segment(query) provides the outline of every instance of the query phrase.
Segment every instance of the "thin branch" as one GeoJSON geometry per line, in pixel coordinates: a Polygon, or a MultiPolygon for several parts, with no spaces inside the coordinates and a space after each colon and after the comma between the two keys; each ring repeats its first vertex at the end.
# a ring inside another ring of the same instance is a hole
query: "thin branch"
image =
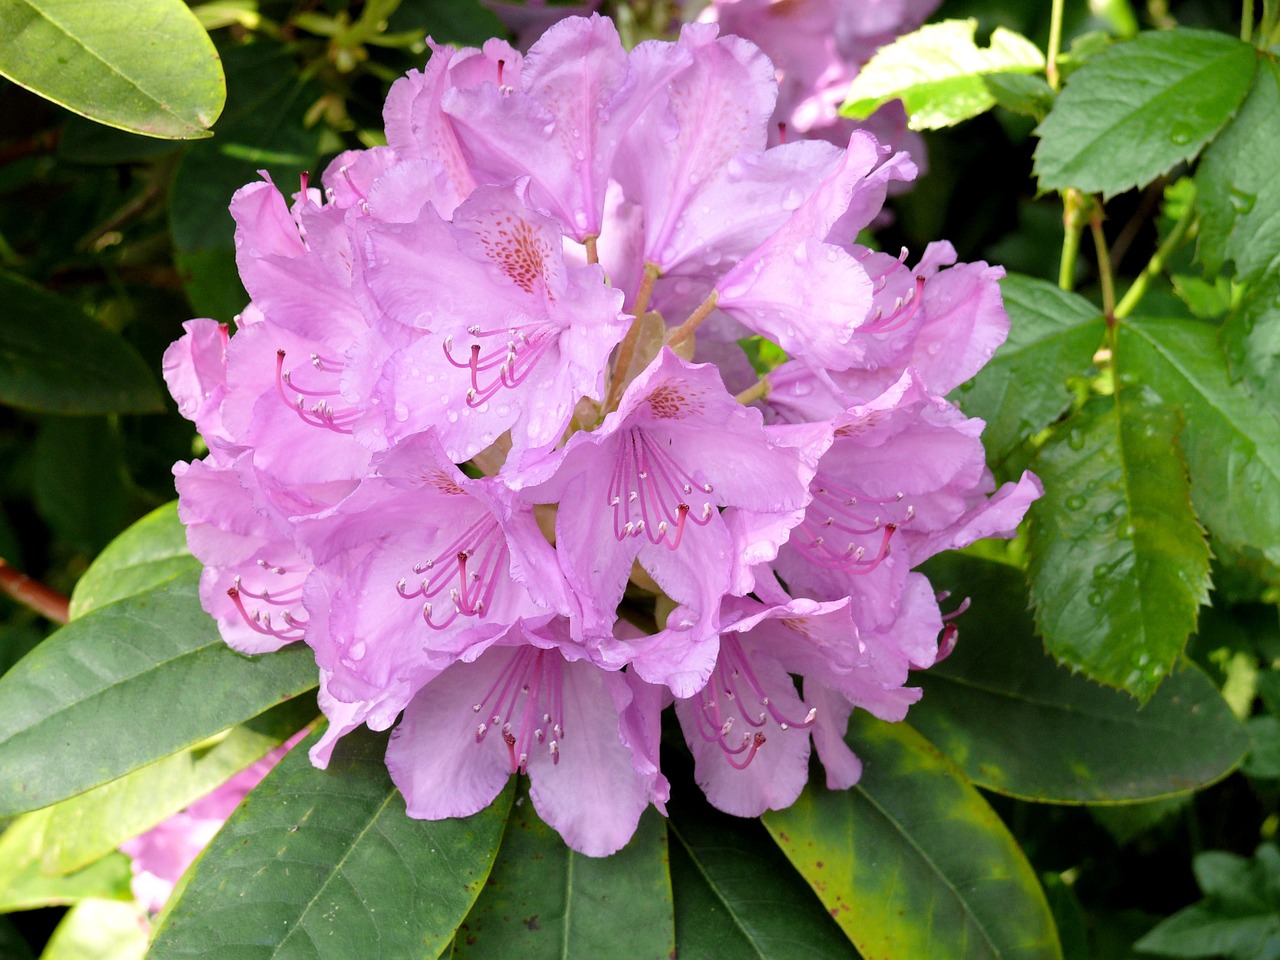
{"type": "Polygon", "coordinates": [[[58,624],[66,624],[69,620],[68,599],[10,566],[4,559],[0,557],[0,590],[15,600],[58,624]]]}

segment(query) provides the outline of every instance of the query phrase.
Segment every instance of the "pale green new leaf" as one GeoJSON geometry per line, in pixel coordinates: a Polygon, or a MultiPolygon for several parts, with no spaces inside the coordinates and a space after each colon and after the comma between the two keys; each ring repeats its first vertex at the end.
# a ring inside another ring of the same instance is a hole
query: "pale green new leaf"
{"type": "Polygon", "coordinates": [[[0,4],[0,74],[80,115],[111,126],[158,138],[183,139],[207,137],[225,102],[226,90],[218,55],[207,33],[182,0],[6,0],[0,4]]]}
{"type": "Polygon", "coordinates": [[[97,899],[85,899],[76,903],[60,922],[39,960],[143,960],[147,946],[147,923],[145,913],[137,904],[97,899]]]}
{"type": "Polygon", "coordinates": [[[889,100],[902,99],[912,130],[935,129],[950,126],[989,110],[997,101],[983,78],[997,73],[1033,73],[1043,69],[1046,63],[1040,50],[1023,36],[1003,28],[996,28],[986,49],[977,47],[974,37],[977,21],[970,19],[931,23],[881,49],[862,69],[851,85],[841,113],[862,120],[889,100]]]}

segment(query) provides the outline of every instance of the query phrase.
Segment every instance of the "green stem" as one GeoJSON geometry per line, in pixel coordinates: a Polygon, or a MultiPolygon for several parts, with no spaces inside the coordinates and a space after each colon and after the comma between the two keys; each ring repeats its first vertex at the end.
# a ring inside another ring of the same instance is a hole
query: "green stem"
{"type": "Polygon", "coordinates": [[[768,395],[770,389],[770,385],[767,379],[761,378],[756,384],[744,390],[736,395],[735,398],[740,404],[747,405],[768,395]]]}
{"type": "Polygon", "coordinates": [[[1115,308],[1115,292],[1111,261],[1102,225],[1101,209],[1095,206],[1089,218],[1089,224],[1094,243],[1097,260],[1103,303],[1104,315],[1111,317],[1115,308]]]}
{"type": "Polygon", "coordinates": [[[1060,263],[1059,288],[1065,291],[1071,291],[1074,287],[1075,266],[1084,222],[1082,214],[1083,202],[1083,195],[1074,188],[1068,188],[1063,195],[1064,211],[1063,215],[1064,237],[1060,263]]]}
{"type": "Polygon", "coordinates": [[[1050,29],[1046,59],[1046,78],[1051,88],[1057,90],[1060,83],[1057,61],[1061,45],[1064,0],[1052,0],[1050,29]]]}
{"type": "Polygon", "coordinates": [[[1240,39],[1244,42],[1250,42],[1252,37],[1252,33],[1254,18],[1254,7],[1253,0],[1243,0],[1241,20],[1240,39]]]}
{"type": "Polygon", "coordinates": [[[1145,294],[1152,280],[1160,275],[1173,252],[1182,244],[1196,216],[1196,205],[1194,193],[1188,199],[1187,208],[1168,236],[1158,249],[1142,272],[1135,280],[1111,314],[1116,319],[1122,319],[1130,314],[1145,294]]]}

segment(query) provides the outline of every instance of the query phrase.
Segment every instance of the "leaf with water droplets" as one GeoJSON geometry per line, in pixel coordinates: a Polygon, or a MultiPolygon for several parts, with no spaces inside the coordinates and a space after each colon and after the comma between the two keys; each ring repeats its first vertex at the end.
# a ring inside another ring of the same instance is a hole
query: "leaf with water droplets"
{"type": "Polygon", "coordinates": [[[1092,356],[1103,339],[1104,323],[1099,310],[1085,298],[1038,279],[1014,274],[1000,281],[1001,293],[1010,318],[1010,334],[983,370],[953,395],[967,414],[986,420],[983,441],[993,464],[1002,461],[1022,442],[1057,419],[1072,401],[1066,380],[1089,369],[1092,356]]]}
{"type": "Polygon", "coordinates": [[[1197,254],[1208,270],[1215,273],[1227,259],[1234,262],[1237,280],[1252,281],[1280,271],[1280,178],[1276,177],[1275,164],[1280,152],[1280,125],[1275,121],[1280,114],[1280,66],[1273,59],[1264,59],[1258,69],[1256,79],[1235,120],[1207,150],[1195,175],[1201,214],[1197,254]]]}
{"type": "Polygon", "coordinates": [[[1179,163],[1192,159],[1236,113],[1253,79],[1257,57],[1253,46],[1225,34],[1184,28],[1141,33],[1131,41],[1111,45],[1072,74],[1049,114],[1036,130],[1041,139],[1035,153],[1035,171],[1042,189],[1076,188],[1111,196],[1150,181],[1179,163]]]}
{"type": "Polygon", "coordinates": [[[471,817],[429,821],[410,819],[383,763],[387,736],[360,729],[345,736],[337,746],[327,770],[314,769],[307,754],[318,733],[296,746],[245,799],[182,881],[157,923],[149,960],[173,960],[190,957],[247,960],[302,958],[317,960],[431,958],[445,950],[485,882],[497,853],[514,792],[510,784],[488,808],[471,817]]]}
{"type": "Polygon", "coordinates": [[[785,810],[766,812],[763,824],[863,955],[879,958],[964,958],[968,960],[1061,960],[1061,949],[1045,896],[1033,869],[1003,823],[961,771],[906,723],[885,723],[861,711],[854,713],[847,740],[865,764],[862,779],[850,790],[830,791],[811,781],[795,804],[785,810]]]}
{"type": "Polygon", "coordinates": [[[1257,550],[1273,563],[1280,563],[1280,423],[1274,410],[1231,381],[1225,357],[1216,340],[1216,328],[1200,322],[1186,320],[1130,318],[1117,330],[1117,368],[1121,375],[1148,385],[1174,406],[1185,425],[1178,442],[1186,456],[1191,479],[1191,495],[1196,511],[1216,541],[1238,551],[1257,550]]]}
{"type": "Polygon", "coordinates": [[[1198,607],[1209,599],[1209,549],[1191,505],[1187,468],[1174,441],[1179,426],[1175,411],[1148,387],[1125,387],[1110,397],[1094,397],[1039,452],[1033,467],[1044,483],[1045,496],[1032,507],[1029,575],[1037,625],[1051,654],[1097,681],[1126,690],[1145,702],[1172,669],[1196,623],[1198,607]]]}
{"type": "Polygon", "coordinates": [[[1280,415],[1280,272],[1251,288],[1243,301],[1225,320],[1220,331],[1220,337],[1234,378],[1239,379],[1276,414],[1280,415]]]}
{"type": "Polygon", "coordinates": [[[1248,737],[1221,694],[1199,668],[1190,664],[1170,675],[1146,704],[1140,705],[1124,693],[1095,684],[1054,662],[1034,633],[1033,619],[1027,610],[1022,571],[1007,565],[952,552],[932,559],[925,568],[935,588],[962,591],[972,599],[972,607],[958,619],[960,638],[953,653],[942,663],[917,676],[925,695],[910,711],[911,722],[983,788],[1037,802],[1120,803],[1184,794],[1223,778],[1237,766],[1249,745],[1248,737]]]}

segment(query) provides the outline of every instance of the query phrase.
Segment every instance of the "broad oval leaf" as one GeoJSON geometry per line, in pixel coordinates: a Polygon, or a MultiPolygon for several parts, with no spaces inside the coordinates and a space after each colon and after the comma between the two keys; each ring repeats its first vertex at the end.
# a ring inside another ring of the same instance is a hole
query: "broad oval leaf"
{"type": "Polygon", "coordinates": [[[668,960],[674,949],[672,891],[667,862],[667,829],[657,810],[647,810],[627,847],[610,857],[589,858],[568,848],[558,834],[541,821],[528,797],[528,788],[522,788],[510,815],[499,854],[481,896],[459,929],[452,952],[453,960],[520,957],[524,960],[587,960],[615,956],[647,960],[668,960]]]}
{"type": "Polygon", "coordinates": [[[108,125],[154,137],[174,139],[206,138],[226,99],[223,76],[214,44],[184,2],[177,0],[8,0],[0,6],[0,74],[78,114],[108,125]]]}
{"type": "Polygon", "coordinates": [[[163,409],[163,400],[153,375],[137,352],[119,336],[98,325],[71,303],[0,271],[0,403],[42,413],[73,414],[156,412],[163,409]]]}
{"type": "Polygon", "coordinates": [[[132,525],[112,541],[98,556],[76,584],[70,600],[70,614],[73,619],[95,609],[155,587],[180,573],[200,569],[200,564],[189,553],[186,542],[186,531],[177,516],[177,502],[173,501],[155,510],[132,525]]]}
{"type": "Polygon", "coordinates": [[[1146,387],[1124,387],[1113,396],[1093,398],[1039,451],[1033,467],[1044,483],[1045,496],[1032,506],[1028,572],[1037,626],[1051,654],[1094,679],[1147,700],[1172,669],[1196,624],[1198,608],[1208,600],[1210,552],[1191,505],[1186,466],[1173,440],[1179,425],[1173,409],[1146,387]]]}
{"type": "Polygon", "coordinates": [[[316,685],[312,652],[301,644],[253,659],[232,651],[221,639],[212,621],[200,607],[194,575],[182,575],[150,590],[94,611],[62,628],[0,678],[0,770],[0,816],[41,808],[115,779],[146,764],[198,743],[316,685]]]}
{"type": "Polygon", "coordinates": [[[702,797],[690,776],[681,781],[686,788],[670,806],[671,874],[675,908],[676,954],[682,960],[858,960],[857,952],[819,900],[769,838],[758,822],[730,816],[713,809],[702,797]]]}
{"type": "Polygon", "coordinates": [[[840,112],[862,120],[887,101],[901,99],[910,118],[909,126],[916,130],[946,127],[982,113],[994,106],[997,100],[984,81],[985,76],[1001,73],[1031,73],[1044,69],[1044,55],[1029,39],[1002,27],[995,28],[988,49],[975,46],[976,19],[931,23],[879,50],[855,77],[840,112]]]}
{"type": "Polygon", "coordinates": [[[1274,119],[1280,114],[1280,66],[1272,59],[1263,59],[1258,69],[1256,79],[1236,118],[1205,152],[1195,176],[1201,215],[1197,253],[1210,272],[1217,272],[1225,258],[1234,261],[1237,280],[1250,282],[1280,271],[1280,184],[1275,175],[1275,157],[1280,154],[1280,130],[1274,119]]]}
{"type": "Polygon", "coordinates": [[[1009,275],[999,285],[1010,320],[1010,334],[983,370],[972,380],[961,386],[954,396],[966,413],[986,420],[982,439],[992,463],[1002,461],[1019,444],[1057,419],[1072,402],[1065,380],[1089,369],[1094,353],[1103,340],[1105,325],[1099,310],[1084,298],[1032,277],[1009,275]]]}
{"type": "Polygon", "coordinates": [[[1274,563],[1280,563],[1280,422],[1274,412],[1232,383],[1213,327],[1193,320],[1130,318],[1117,328],[1117,369],[1121,376],[1147,385],[1176,407],[1185,424],[1179,439],[1191,477],[1191,497],[1198,514],[1215,539],[1236,550],[1255,548],[1274,563]]]}
{"type": "Polygon", "coordinates": [[[1070,803],[1115,803],[1146,800],[1186,793],[1221,779],[1234,769],[1250,746],[1248,736],[1210,680],[1194,665],[1174,672],[1142,707],[1126,694],[1097,685],[1055,663],[1044,651],[1026,608],[1021,571],[1005,565],[952,553],[932,560],[927,569],[935,588],[967,593],[973,605],[959,620],[960,638],[949,659],[914,677],[925,693],[911,711],[911,723],[960,766],[978,786],[1031,801],[1070,803]]]}
{"type": "Polygon", "coordinates": [[[289,738],[318,715],[318,707],[310,698],[300,697],[285,702],[240,725],[195,746],[149,764],[129,774],[48,808],[50,821],[41,868],[50,873],[67,873],[81,868],[110,853],[128,839],[146,831],[218,787],[289,738]]]}
{"type": "Polygon", "coordinates": [[[511,784],[487,809],[469,818],[424,821],[407,818],[402,798],[386,772],[384,758],[387,736],[361,729],[342,738],[326,771],[313,768],[306,753],[319,733],[297,745],[246,798],[182,880],[158,922],[149,960],[196,957],[206,960],[324,960],[434,958],[444,951],[485,883],[498,850],[514,791],[511,784]]]}
{"type": "Polygon", "coordinates": [[[940,957],[976,960],[1061,960],[1061,950],[1046,898],[1033,870],[1004,824],[957,768],[906,723],[888,724],[860,711],[855,713],[847,740],[864,762],[863,778],[849,791],[829,791],[811,782],[793,806],[764,814],[764,825],[864,956],[897,960],[940,957]]]}
{"type": "Polygon", "coordinates": [[[1035,153],[1034,170],[1042,189],[1076,188],[1108,197],[1149,182],[1178,163],[1193,158],[1236,113],[1253,79],[1257,58],[1253,46],[1225,34],[1184,28],[1141,33],[1134,40],[1110,46],[1073,73],[1037,132],[1041,139],[1035,153]]]}

